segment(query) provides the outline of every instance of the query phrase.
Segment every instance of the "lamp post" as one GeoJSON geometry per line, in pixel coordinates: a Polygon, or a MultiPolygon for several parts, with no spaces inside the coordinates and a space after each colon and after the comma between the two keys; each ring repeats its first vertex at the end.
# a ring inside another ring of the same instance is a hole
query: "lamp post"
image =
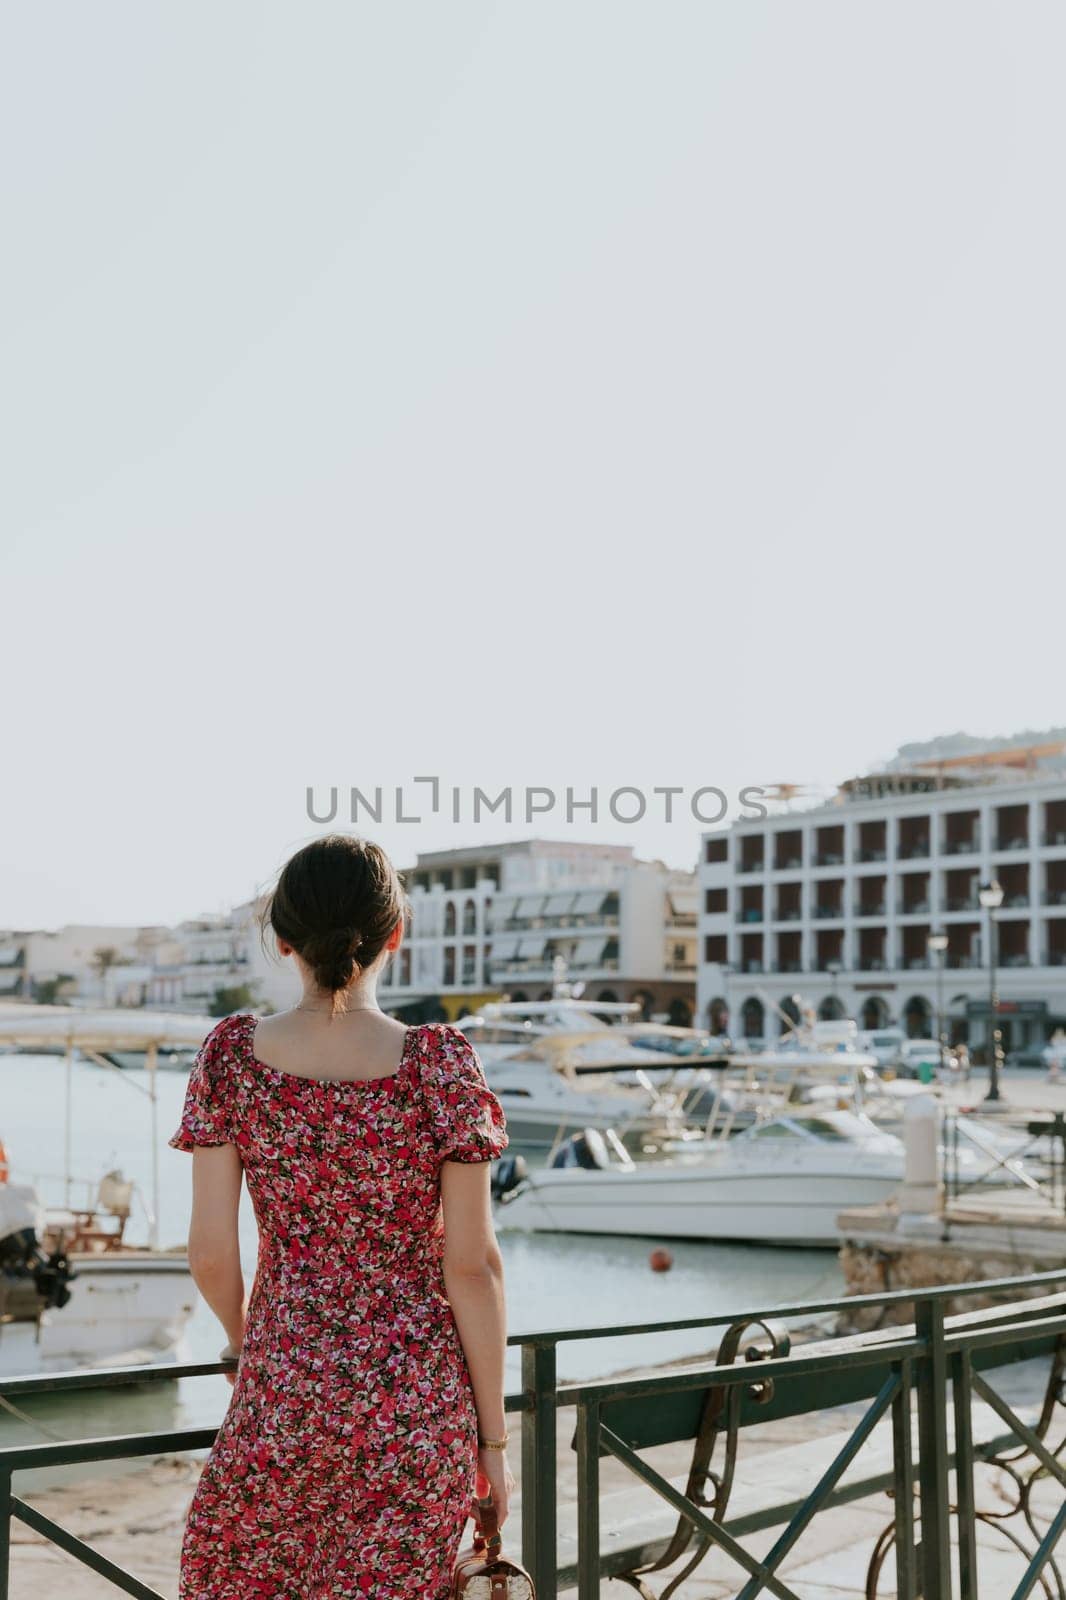
{"type": "Polygon", "coordinates": [[[734,1042],[733,1023],[731,1008],[730,978],[734,968],[729,962],[721,964],[721,971],[723,982],[723,998],[725,1003],[726,1023],[726,1036],[731,1046],[734,1042]]]}
{"type": "Polygon", "coordinates": [[[936,1020],[940,1070],[943,1075],[945,1063],[945,1038],[943,1000],[943,973],[949,941],[948,934],[938,931],[930,934],[927,941],[928,950],[935,957],[936,977],[936,1020]]]}
{"type": "Polygon", "coordinates": [[[998,1003],[995,937],[995,914],[1002,904],[1005,893],[997,880],[993,879],[979,887],[979,904],[987,911],[988,923],[989,1009],[988,1037],[989,1085],[986,1102],[1000,1102],[1000,1073],[1002,1061],[1001,1035],[998,1023],[998,1003]]]}
{"type": "Polygon", "coordinates": [[[842,961],[838,959],[827,961],[826,968],[831,980],[831,990],[834,1004],[832,1010],[836,1011],[838,1002],[837,989],[837,981],[843,967],[842,961]]]}

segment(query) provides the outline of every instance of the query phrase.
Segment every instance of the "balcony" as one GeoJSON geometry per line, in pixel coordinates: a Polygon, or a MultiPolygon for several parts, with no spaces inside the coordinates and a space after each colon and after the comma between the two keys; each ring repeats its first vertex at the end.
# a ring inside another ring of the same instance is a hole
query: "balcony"
{"type": "Polygon", "coordinates": [[[802,920],[802,915],[800,907],[796,906],[778,907],[775,916],[775,920],[779,922],[794,922],[802,920]]]}
{"type": "Polygon", "coordinates": [[[930,910],[930,903],[928,899],[920,899],[909,903],[900,902],[897,909],[898,914],[902,916],[923,915],[928,915],[930,910]]]}
{"type": "Polygon", "coordinates": [[[863,972],[882,972],[887,970],[885,960],[879,957],[872,957],[870,958],[860,958],[858,965],[858,969],[863,972]]]}
{"type": "Polygon", "coordinates": [[[798,870],[802,868],[802,857],[798,855],[787,855],[776,859],[774,863],[774,870],[778,871],[787,870],[798,870]]]}
{"type": "Polygon", "coordinates": [[[764,965],[762,961],[756,960],[749,960],[742,963],[741,970],[748,975],[757,975],[763,973],[764,969],[764,965]]]}
{"type": "Polygon", "coordinates": [[[772,968],[772,971],[777,974],[797,974],[802,972],[803,969],[800,960],[789,960],[775,963],[772,968]]]}
{"type": "Polygon", "coordinates": [[[884,901],[878,902],[860,902],[856,904],[854,914],[858,917],[883,917],[886,912],[886,906],[884,901]]]}
{"type": "Polygon", "coordinates": [[[1013,969],[1018,968],[1028,968],[1031,964],[1029,956],[1026,954],[1020,953],[1002,956],[1000,964],[1003,968],[1013,969]]]}
{"type": "Polygon", "coordinates": [[[949,952],[947,956],[945,964],[948,969],[955,970],[978,970],[982,964],[978,957],[966,954],[953,954],[949,952]]]}
{"type": "Polygon", "coordinates": [[[1066,830],[1058,829],[1045,832],[1042,837],[1042,844],[1047,847],[1066,846],[1066,830]]]}
{"type": "Polygon", "coordinates": [[[979,841],[976,834],[968,838],[945,840],[943,853],[947,855],[972,854],[979,852],[979,841]]]}
{"type": "Polygon", "coordinates": [[[737,865],[737,872],[743,874],[747,873],[760,872],[765,870],[765,859],[740,860],[737,865]]]}
{"type": "Polygon", "coordinates": [[[1028,849],[1028,838],[1023,834],[1011,834],[996,838],[994,847],[997,852],[1009,852],[1028,849]]]}
{"type": "Polygon", "coordinates": [[[902,964],[903,970],[911,971],[926,970],[930,968],[931,964],[928,956],[910,956],[904,958],[902,964]]]}
{"type": "Polygon", "coordinates": [[[1030,904],[1029,896],[1027,892],[1016,892],[1006,896],[1003,903],[1003,909],[1028,909],[1030,904]]]}
{"type": "Polygon", "coordinates": [[[682,962],[668,961],[664,962],[664,969],[667,973],[687,975],[695,974],[697,969],[696,963],[687,961],[682,962]]]}
{"type": "Polygon", "coordinates": [[[742,924],[762,924],[764,920],[764,914],[761,909],[751,908],[739,910],[735,915],[735,922],[742,924]]]}
{"type": "Polygon", "coordinates": [[[821,851],[814,854],[813,865],[817,867],[839,866],[844,864],[844,857],[842,853],[837,851],[821,851]]]}
{"type": "Polygon", "coordinates": [[[1041,898],[1044,905],[1049,906],[1059,906],[1066,905],[1066,888],[1061,889],[1051,889],[1044,891],[1041,898]]]}
{"type": "Polygon", "coordinates": [[[948,897],[945,902],[945,909],[949,912],[956,912],[975,911],[980,909],[980,904],[976,894],[968,896],[956,896],[948,897]]]}
{"type": "Polygon", "coordinates": [[[842,904],[834,905],[814,905],[813,912],[814,918],[823,920],[830,919],[843,919],[845,912],[842,904]]]}
{"type": "Polygon", "coordinates": [[[905,845],[901,844],[897,852],[897,859],[904,861],[927,858],[929,854],[930,842],[928,836],[908,841],[905,845]]]}
{"type": "Polygon", "coordinates": [[[887,858],[887,851],[883,848],[861,848],[857,854],[857,858],[860,863],[874,863],[885,862],[887,858]]]}

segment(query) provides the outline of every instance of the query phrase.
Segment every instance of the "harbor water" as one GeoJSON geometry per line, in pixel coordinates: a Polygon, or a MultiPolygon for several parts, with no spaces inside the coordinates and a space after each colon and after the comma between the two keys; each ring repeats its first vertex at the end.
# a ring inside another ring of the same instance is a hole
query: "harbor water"
{"type": "MultiPolygon", "coordinates": [[[[509,1325],[513,1333],[693,1317],[831,1297],[843,1291],[834,1253],[683,1242],[671,1243],[672,1270],[656,1274],[648,1264],[655,1240],[503,1232],[499,1235],[505,1262],[509,1325]]],[[[111,1168],[120,1168],[150,1204],[152,1192],[151,1119],[147,1074],[137,1070],[113,1071],[78,1059],[72,1069],[72,1172],[95,1182],[111,1168]]],[[[62,1201],[66,1068],[59,1056],[15,1054],[1,1057],[0,1133],[8,1151],[13,1179],[37,1179],[45,1201],[62,1201]]],[[[224,1410],[231,1390],[220,1376],[79,1397],[40,1397],[25,1404],[36,1423],[63,1437],[216,1423],[224,1410]]],[[[721,1332],[712,1329],[573,1342],[559,1347],[560,1378],[582,1379],[713,1350],[721,1332]]],[[[159,1241],[164,1246],[181,1244],[186,1237],[191,1195],[192,1159],[166,1145],[178,1121],[187,1083],[184,1071],[158,1073],[159,1241]]],[[[215,1360],[224,1338],[208,1308],[200,1301],[175,1356],[184,1360],[215,1360]]],[[[241,1217],[242,1256],[249,1282],[256,1258],[256,1223],[245,1193],[241,1217]]],[[[30,1425],[0,1413],[0,1442],[31,1441],[30,1425]]],[[[126,1236],[137,1243],[148,1239],[148,1218],[138,1202],[126,1236]]],[[[510,1351],[509,1387],[519,1386],[518,1351],[510,1351]]]]}

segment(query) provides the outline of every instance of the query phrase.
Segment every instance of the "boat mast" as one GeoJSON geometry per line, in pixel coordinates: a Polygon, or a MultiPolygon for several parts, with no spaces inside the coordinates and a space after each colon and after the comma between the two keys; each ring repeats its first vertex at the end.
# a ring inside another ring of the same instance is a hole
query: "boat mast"
{"type": "Polygon", "coordinates": [[[72,1162],[72,1111],[73,1089],[73,1063],[74,1047],[72,1037],[67,1036],[65,1056],[65,1117],[64,1140],[64,1206],[69,1210],[71,1203],[72,1162]]]}
{"type": "Polygon", "coordinates": [[[158,1137],[158,1094],[157,1090],[158,1044],[154,1040],[148,1043],[145,1063],[148,1076],[151,1111],[152,1210],[150,1233],[150,1245],[154,1250],[159,1248],[159,1227],[160,1183],[158,1137]]]}

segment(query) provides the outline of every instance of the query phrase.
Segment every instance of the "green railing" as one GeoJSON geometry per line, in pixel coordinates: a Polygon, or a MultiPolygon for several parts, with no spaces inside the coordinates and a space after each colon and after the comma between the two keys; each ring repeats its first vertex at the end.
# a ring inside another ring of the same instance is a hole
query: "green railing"
{"type": "MultiPolygon", "coordinates": [[[[892,1496],[891,1517],[871,1553],[866,1591],[871,1600],[882,1595],[888,1556],[894,1553],[898,1600],[978,1600],[977,1525],[994,1521],[1025,1566],[1012,1600],[1023,1600],[1038,1588],[1053,1600],[1066,1594],[1053,1552],[1066,1524],[1066,1467],[1050,1437],[1066,1401],[1066,1295],[1049,1292],[1066,1282],[1066,1270],[1003,1280],[792,1305],[723,1315],[519,1335],[522,1388],[506,1397],[507,1411],[521,1415],[522,1554],[543,1600],[576,1585],[580,1600],[594,1600],[605,1577],[619,1577],[650,1596],[652,1576],[683,1564],[660,1592],[661,1600],[714,1549],[737,1569],[740,1600],[765,1593],[796,1600],[779,1568],[819,1511],[885,1491],[892,1496]],[[734,1488],[744,1478],[739,1452],[747,1429],[761,1422],[819,1412],[846,1402],[866,1407],[804,1499],[730,1512],[734,1488]],[[726,1329],[715,1358],[704,1365],[587,1383],[557,1382],[557,1347],[573,1341],[717,1327],[726,1329]],[[672,1513],[673,1527],[635,1527],[633,1542],[604,1556],[600,1546],[600,1460],[610,1455],[672,1513]],[[1047,1391],[1039,1417],[1027,1425],[993,1387],[989,1375],[1007,1364],[1036,1357],[1048,1358],[1047,1391]],[[561,1409],[573,1410],[578,1473],[576,1539],[558,1530],[557,1424],[561,1409]],[[880,1331],[792,1346],[785,1323],[860,1312],[880,1312],[880,1331]],[[988,1512],[976,1502],[973,1472],[982,1463],[998,1466],[1017,1488],[1017,1505],[988,1512]],[[651,1467],[640,1452],[670,1442],[692,1446],[684,1490],[651,1467]],[[888,1458],[874,1461],[865,1477],[849,1476],[883,1420],[891,1434],[888,1458]],[[1061,1506],[1043,1528],[1031,1504],[1035,1484],[1051,1481],[1061,1490],[1061,1506]],[[992,1437],[975,1438],[971,1407],[976,1398],[1005,1426],[992,1437]],[[752,1556],[744,1538],[773,1528],[781,1530],[768,1554],[752,1556]],[[996,1307],[947,1317],[945,1306],[979,1297],[996,1297],[996,1307]],[[889,1325],[913,1306],[913,1326],[889,1325]],[[954,1447],[949,1444],[949,1411],[954,1419],[954,1447]]],[[[215,1440],[215,1428],[190,1428],[0,1448],[0,1600],[9,1600],[10,1520],[16,1518],[128,1594],[150,1600],[163,1597],[12,1492],[12,1474],[30,1469],[205,1449],[215,1440]]],[[[192,1363],[43,1375],[0,1381],[0,1395],[15,1404],[35,1395],[106,1390],[224,1372],[220,1363],[192,1363]]]]}

